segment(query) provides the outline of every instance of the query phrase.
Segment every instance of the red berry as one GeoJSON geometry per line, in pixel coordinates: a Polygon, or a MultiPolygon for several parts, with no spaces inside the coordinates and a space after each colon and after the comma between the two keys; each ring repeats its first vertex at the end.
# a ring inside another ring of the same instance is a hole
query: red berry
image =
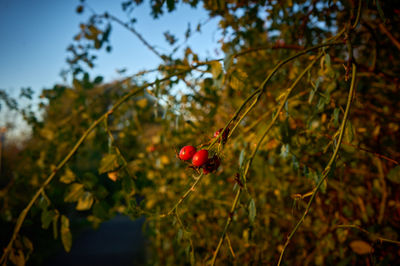
{"type": "Polygon", "coordinates": [[[197,167],[200,167],[205,164],[208,160],[208,151],[203,149],[194,154],[192,161],[192,164],[197,167]]]}
{"type": "Polygon", "coordinates": [[[182,160],[189,160],[193,157],[196,152],[196,148],[192,146],[185,146],[180,150],[179,157],[182,160]]]}
{"type": "MultiPolygon", "coordinates": [[[[222,138],[222,143],[225,144],[227,140],[229,133],[230,129],[229,131],[229,128],[225,128],[227,129],[223,132],[222,137],[219,141],[220,141],[220,143],[222,138]]],[[[221,128],[214,133],[214,138],[217,138],[220,134],[222,132],[223,128],[221,128]]]]}
{"type": "Polygon", "coordinates": [[[222,128],[221,128],[214,133],[214,138],[217,138],[222,130],[224,129],[222,128]]]}

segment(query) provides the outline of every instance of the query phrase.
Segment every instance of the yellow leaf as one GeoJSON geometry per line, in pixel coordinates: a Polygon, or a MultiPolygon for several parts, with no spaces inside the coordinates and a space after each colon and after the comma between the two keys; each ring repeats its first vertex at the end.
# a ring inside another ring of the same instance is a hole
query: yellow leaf
{"type": "Polygon", "coordinates": [[[141,99],[136,102],[139,107],[143,109],[144,108],[148,105],[147,104],[148,100],[146,98],[142,98],[144,99],[141,99]]]}
{"type": "Polygon", "coordinates": [[[75,183],[71,185],[67,194],[64,199],[65,202],[71,202],[78,201],[79,197],[83,194],[84,190],[84,186],[83,184],[75,183]]]}
{"type": "Polygon", "coordinates": [[[373,248],[366,242],[361,240],[355,240],[350,243],[350,245],[351,249],[356,253],[360,255],[363,255],[368,254],[373,252],[373,248]]]}
{"type": "Polygon", "coordinates": [[[232,76],[229,83],[230,87],[235,90],[239,89],[241,86],[241,82],[236,76],[232,76]]]}
{"type": "Polygon", "coordinates": [[[80,211],[88,210],[90,209],[92,205],[94,200],[92,194],[89,192],[84,192],[79,199],[77,204],[76,209],[80,211]]]}
{"type": "Polygon", "coordinates": [[[117,180],[118,176],[117,171],[112,171],[114,172],[108,172],[107,174],[109,179],[115,182],[117,180]]]}
{"type": "Polygon", "coordinates": [[[215,61],[214,60],[211,64],[211,72],[212,74],[214,79],[217,79],[220,75],[222,72],[222,66],[219,62],[215,61]]]}
{"type": "Polygon", "coordinates": [[[70,168],[67,168],[63,176],[60,177],[60,182],[67,184],[69,184],[74,181],[75,181],[76,176],[75,175],[71,170],[70,168]]]}
{"type": "Polygon", "coordinates": [[[70,225],[69,219],[64,215],[62,215],[61,218],[61,230],[60,228],[61,234],[61,238],[65,251],[68,252],[71,250],[72,242],[72,235],[70,231],[69,225],[70,225]]]}

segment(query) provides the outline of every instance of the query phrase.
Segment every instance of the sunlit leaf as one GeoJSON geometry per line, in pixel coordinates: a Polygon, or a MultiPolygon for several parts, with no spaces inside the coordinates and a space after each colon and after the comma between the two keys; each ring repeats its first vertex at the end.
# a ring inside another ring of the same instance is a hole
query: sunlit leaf
{"type": "Polygon", "coordinates": [[[88,192],[85,192],[79,197],[78,202],[76,208],[76,209],[80,211],[89,210],[91,207],[94,201],[94,199],[92,193],[88,192]]]}
{"type": "Polygon", "coordinates": [[[66,170],[64,174],[60,177],[60,182],[67,184],[69,184],[75,181],[76,177],[75,175],[70,168],[66,168],[66,170]]]}
{"type": "Polygon", "coordinates": [[[58,212],[56,212],[56,213],[53,217],[52,223],[53,225],[53,235],[54,239],[57,239],[58,237],[58,221],[60,216],[58,212]]]}
{"type": "Polygon", "coordinates": [[[43,229],[47,229],[51,223],[55,214],[56,213],[52,210],[43,210],[41,216],[42,227],[43,229]]]}
{"type": "Polygon", "coordinates": [[[106,154],[102,159],[100,163],[99,172],[99,174],[102,174],[108,172],[114,171],[118,169],[121,165],[119,162],[118,157],[116,154],[106,154]]]}
{"type": "Polygon", "coordinates": [[[60,228],[61,234],[61,238],[65,251],[68,252],[71,250],[72,242],[72,235],[70,231],[70,223],[68,218],[64,215],[62,215],[61,218],[61,230],[60,228]]]}
{"type": "Polygon", "coordinates": [[[74,184],[70,185],[68,192],[65,197],[64,200],[66,202],[73,202],[78,201],[81,196],[84,192],[84,185],[79,183],[72,183],[74,184]]]}
{"type": "Polygon", "coordinates": [[[252,198],[249,203],[248,210],[249,208],[249,218],[250,224],[253,224],[255,219],[256,213],[256,208],[254,199],[252,198]]]}
{"type": "Polygon", "coordinates": [[[350,241],[350,246],[352,250],[356,253],[360,255],[363,255],[371,253],[373,250],[371,246],[366,242],[361,240],[355,240],[351,242],[350,241]]]}

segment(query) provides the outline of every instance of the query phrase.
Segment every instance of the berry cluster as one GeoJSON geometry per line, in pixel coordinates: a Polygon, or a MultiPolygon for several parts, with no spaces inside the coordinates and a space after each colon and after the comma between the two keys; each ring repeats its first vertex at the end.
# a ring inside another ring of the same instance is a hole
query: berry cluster
{"type": "MultiPolygon", "coordinates": [[[[216,171],[219,167],[221,162],[219,157],[216,154],[209,158],[208,150],[202,149],[198,151],[194,146],[188,145],[190,146],[185,146],[180,150],[179,155],[179,159],[184,160],[182,161],[187,161],[191,159],[192,161],[191,167],[197,169],[203,168],[203,174],[207,174],[216,171]]],[[[219,141],[225,144],[229,133],[229,129],[226,129],[219,141]]],[[[222,128],[214,133],[214,138],[217,138],[223,129],[222,128]]]]}

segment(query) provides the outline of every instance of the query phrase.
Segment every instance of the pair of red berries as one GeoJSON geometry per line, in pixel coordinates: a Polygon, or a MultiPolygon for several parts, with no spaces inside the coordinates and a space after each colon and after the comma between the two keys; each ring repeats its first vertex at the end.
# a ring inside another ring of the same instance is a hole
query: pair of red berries
{"type": "Polygon", "coordinates": [[[197,151],[195,147],[193,146],[185,146],[180,150],[179,157],[180,159],[186,161],[192,159],[192,165],[196,167],[200,167],[206,163],[208,159],[208,151],[204,149],[197,151]]]}
{"type": "Polygon", "coordinates": [[[217,170],[220,164],[220,160],[218,156],[214,155],[212,158],[208,158],[208,151],[204,149],[197,151],[195,147],[191,146],[185,146],[180,150],[179,157],[182,160],[186,161],[192,159],[192,167],[195,168],[203,168],[203,173],[206,174],[213,172],[217,170]]]}

